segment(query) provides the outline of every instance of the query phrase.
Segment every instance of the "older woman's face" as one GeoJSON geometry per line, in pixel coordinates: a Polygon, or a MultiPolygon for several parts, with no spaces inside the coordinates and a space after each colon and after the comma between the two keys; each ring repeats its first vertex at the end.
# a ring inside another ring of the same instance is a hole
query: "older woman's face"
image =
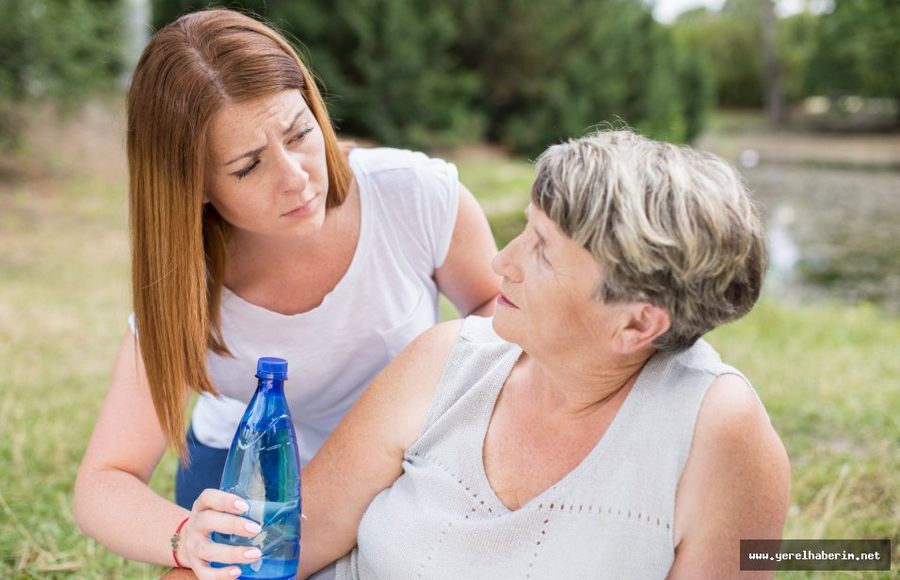
{"type": "Polygon", "coordinates": [[[570,239],[539,209],[529,205],[528,223],[524,231],[507,245],[492,261],[494,272],[502,277],[501,290],[494,316],[494,328],[504,339],[521,345],[526,351],[551,355],[557,352],[564,352],[576,346],[595,343],[600,336],[609,330],[616,306],[600,303],[592,297],[600,279],[601,269],[588,251],[570,239]]]}
{"type": "Polygon", "coordinates": [[[209,136],[210,153],[207,174],[207,199],[227,221],[238,230],[264,236],[304,235],[316,231],[324,221],[328,179],[323,135],[318,123],[298,90],[287,90],[253,100],[226,105],[214,115],[209,136]]]}

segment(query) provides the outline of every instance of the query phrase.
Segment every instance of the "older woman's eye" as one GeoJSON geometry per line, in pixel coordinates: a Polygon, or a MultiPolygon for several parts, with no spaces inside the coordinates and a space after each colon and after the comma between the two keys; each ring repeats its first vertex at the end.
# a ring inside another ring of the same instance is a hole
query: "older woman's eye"
{"type": "Polygon", "coordinates": [[[545,262],[550,263],[546,256],[545,251],[545,247],[542,242],[538,241],[533,247],[533,251],[537,256],[541,260],[545,262]]]}

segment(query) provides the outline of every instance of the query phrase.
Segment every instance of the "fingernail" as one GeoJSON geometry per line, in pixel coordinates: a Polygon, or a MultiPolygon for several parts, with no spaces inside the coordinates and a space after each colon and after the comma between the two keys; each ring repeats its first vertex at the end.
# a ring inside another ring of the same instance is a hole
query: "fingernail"
{"type": "Polygon", "coordinates": [[[261,530],[261,526],[255,522],[249,521],[244,524],[245,529],[249,532],[254,533],[259,533],[261,530]]]}
{"type": "Polygon", "coordinates": [[[308,520],[308,518],[305,514],[301,513],[300,518],[304,521],[308,520]]]}
{"type": "Polygon", "coordinates": [[[233,576],[234,577],[238,577],[242,571],[238,568],[233,568],[229,570],[229,575],[233,576]]]}
{"type": "Polygon", "coordinates": [[[234,504],[235,508],[242,511],[243,512],[245,512],[249,510],[249,505],[244,501],[240,499],[239,499],[234,502],[234,504]]]}
{"type": "Polygon", "coordinates": [[[261,556],[261,552],[258,548],[254,548],[244,552],[244,557],[249,558],[258,558],[261,556]]]}

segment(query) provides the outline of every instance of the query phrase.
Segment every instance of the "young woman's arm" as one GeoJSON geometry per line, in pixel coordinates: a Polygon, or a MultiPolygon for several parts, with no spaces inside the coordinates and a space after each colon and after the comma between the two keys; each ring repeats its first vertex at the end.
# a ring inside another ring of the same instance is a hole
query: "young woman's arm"
{"type": "Polygon", "coordinates": [[[192,516],[182,530],[178,556],[182,565],[192,567],[199,578],[233,578],[228,572],[237,568],[211,569],[206,561],[212,559],[225,562],[250,562],[257,558],[244,556],[244,549],[214,544],[206,536],[212,530],[249,536],[255,535],[244,528],[245,519],[232,514],[243,513],[234,504],[236,496],[210,489],[200,495],[191,513],[155,494],[148,486],[148,482],[167,445],[156,417],[140,353],[134,336],[129,330],[118,352],[111,385],[102,407],[75,484],[74,515],[81,530],[114,552],[129,559],[171,566],[175,565],[169,540],[184,517],[192,516]]]}
{"type": "Polygon", "coordinates": [[[298,577],[303,578],[348,553],[356,544],[358,526],[364,512],[377,494],[391,485],[401,475],[403,456],[407,448],[418,438],[448,357],[463,322],[458,320],[433,327],[414,340],[370,385],[302,473],[302,491],[303,511],[308,519],[303,522],[301,546],[301,564],[298,577]]]}
{"type": "Polygon", "coordinates": [[[498,251],[485,215],[472,193],[460,183],[457,217],[448,254],[442,266],[435,271],[435,278],[440,291],[452,301],[462,317],[472,314],[483,316],[491,316],[494,308],[494,302],[499,290],[499,277],[492,271],[490,263],[498,251]]]}
{"type": "MultiPolygon", "coordinates": [[[[786,452],[761,404],[741,378],[727,373],[717,378],[706,395],[698,416],[691,452],[680,482],[676,498],[675,523],[676,556],[669,577],[673,579],[690,578],[736,578],[741,576],[739,549],[741,539],[780,539],[789,505],[790,468],[786,452]]],[[[756,578],[771,578],[775,572],[749,572],[742,574],[756,578]]]]}

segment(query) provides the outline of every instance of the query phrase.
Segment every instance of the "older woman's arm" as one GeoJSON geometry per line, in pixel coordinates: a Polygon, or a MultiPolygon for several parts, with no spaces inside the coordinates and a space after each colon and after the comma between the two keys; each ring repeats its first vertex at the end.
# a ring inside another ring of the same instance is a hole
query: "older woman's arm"
{"type": "Polygon", "coordinates": [[[301,564],[298,577],[303,578],[348,553],[356,543],[358,524],[365,510],[378,493],[391,485],[401,475],[403,454],[419,435],[446,362],[463,321],[452,321],[432,328],[413,341],[370,385],[302,473],[302,492],[303,512],[309,518],[302,523],[301,564]]]}
{"type": "MultiPolygon", "coordinates": [[[[722,375],[716,379],[706,396],[698,416],[691,452],[677,491],[675,522],[676,557],[669,577],[673,579],[692,578],[735,578],[741,576],[739,547],[741,539],[772,539],[781,538],[789,502],[790,468],[786,452],[758,399],[742,379],[734,375],[722,375]]],[[[774,573],[748,572],[753,578],[772,577],[774,573]]]]}

